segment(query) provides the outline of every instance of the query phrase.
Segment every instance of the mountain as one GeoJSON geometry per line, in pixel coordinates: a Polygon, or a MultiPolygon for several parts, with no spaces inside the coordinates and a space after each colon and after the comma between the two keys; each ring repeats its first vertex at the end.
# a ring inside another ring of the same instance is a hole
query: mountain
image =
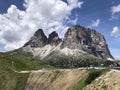
{"type": "Polygon", "coordinates": [[[61,43],[59,42],[62,42],[62,39],[59,38],[58,34],[54,31],[49,35],[48,40],[48,44],[52,45],[53,47],[54,45],[56,46],[61,43]]]}
{"type": "Polygon", "coordinates": [[[68,29],[63,39],[63,40],[59,38],[58,34],[54,31],[48,36],[48,39],[45,35],[42,29],[37,30],[31,39],[21,48],[23,51],[32,53],[34,56],[38,56],[45,61],[50,63],[51,65],[61,67],[68,67],[73,66],[71,67],[81,66],[81,62],[85,64],[86,61],[88,64],[92,64],[92,60],[94,62],[101,61],[98,59],[107,60],[113,60],[113,56],[111,55],[109,50],[108,47],[107,43],[103,35],[100,33],[94,30],[89,29],[79,25],[76,25],[68,29]],[[72,66],[71,64],[72,62],[72,66]]]}
{"type": "Polygon", "coordinates": [[[36,48],[34,47],[38,48],[36,47],[41,47],[45,46],[47,42],[47,38],[44,33],[42,29],[39,29],[39,31],[38,29],[30,40],[29,42],[25,43],[24,47],[30,45],[31,48],[36,48]]]}
{"type": "Polygon", "coordinates": [[[63,48],[67,47],[66,46],[71,49],[77,49],[82,50],[90,54],[92,54],[96,56],[101,59],[104,59],[113,58],[112,55],[111,56],[109,49],[108,51],[108,46],[104,37],[101,33],[96,32],[95,30],[91,30],[80,26],[78,25],[77,25],[73,27],[68,29],[67,33],[65,35],[65,39],[64,37],[63,42],[61,46],[63,48]]]}
{"type": "MultiPolygon", "coordinates": [[[[87,70],[87,67],[85,66],[98,66],[102,63],[106,64],[105,63],[107,59],[113,58],[110,53],[106,42],[104,36],[94,30],[91,30],[78,25],[72,27],[68,29],[63,40],[59,38],[58,34],[55,31],[50,34],[47,38],[42,29],[37,30],[33,36],[31,38],[24,46],[19,49],[3,53],[0,53],[0,90],[53,90],[57,90],[55,89],[62,90],[76,90],[80,89],[85,88],[84,90],[89,90],[87,89],[93,90],[98,88],[102,88],[114,90],[119,88],[119,71],[117,72],[116,70],[106,74],[104,73],[108,71],[107,69],[94,70],[96,69],[91,70],[87,70]],[[104,83],[100,85],[99,81],[104,81],[107,76],[107,81],[104,83]],[[111,75],[116,78],[113,79],[109,78],[111,75]],[[58,69],[60,68],[73,68],[71,69],[58,69]],[[95,79],[101,75],[102,75],[99,79],[95,79]],[[80,67],[86,67],[86,68],[78,68],[80,67]],[[110,81],[110,84],[106,83],[110,81]],[[104,74],[104,78],[103,76],[102,74],[104,74]],[[75,68],[77,69],[72,69],[75,68]],[[116,81],[118,82],[113,82],[116,81]]],[[[113,62],[108,62],[106,66],[115,63],[113,62]]]]}

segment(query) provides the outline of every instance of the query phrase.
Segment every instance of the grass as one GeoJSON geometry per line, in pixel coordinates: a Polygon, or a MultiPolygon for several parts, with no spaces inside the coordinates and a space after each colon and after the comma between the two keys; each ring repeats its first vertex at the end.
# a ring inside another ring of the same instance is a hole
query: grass
{"type": "Polygon", "coordinates": [[[91,83],[93,83],[91,82],[95,80],[95,79],[109,71],[108,69],[94,70],[95,69],[87,71],[89,72],[86,76],[82,77],[84,78],[82,79],[74,86],[72,90],[81,90],[86,86],[91,83]]]}
{"type": "Polygon", "coordinates": [[[81,90],[86,86],[85,81],[87,77],[86,75],[85,77],[78,82],[73,88],[72,90],[81,90]]]}
{"type": "Polygon", "coordinates": [[[100,70],[92,70],[90,71],[88,76],[85,81],[86,85],[89,84],[96,79],[96,78],[109,71],[108,69],[102,69],[100,70]]]}
{"type": "Polygon", "coordinates": [[[23,90],[24,88],[24,86],[28,77],[29,73],[27,74],[21,74],[13,72],[10,68],[10,63],[6,60],[4,60],[0,58],[0,90],[23,90]]]}
{"type": "Polygon", "coordinates": [[[29,53],[22,52],[18,51],[13,51],[15,52],[4,53],[0,54],[0,59],[2,59],[7,60],[7,61],[9,64],[9,66],[19,71],[24,70],[35,70],[44,68],[49,69],[53,69],[55,68],[51,66],[46,63],[41,61],[41,60],[36,57],[34,57],[29,53]]]}
{"type": "MultiPolygon", "coordinates": [[[[40,60],[36,57],[33,57],[30,53],[26,53],[19,50],[14,51],[5,53],[0,53],[0,90],[23,90],[25,86],[26,81],[29,75],[29,73],[17,73],[13,71],[13,69],[17,71],[27,70],[31,70],[44,69],[42,68],[49,69],[56,69],[52,66],[51,66],[48,64],[40,60]]],[[[86,83],[87,78],[89,82],[89,76],[90,75],[86,76],[79,82],[75,86],[73,89],[74,90],[80,90],[85,87],[88,83],[86,83]]],[[[99,76],[103,74],[105,70],[104,70],[99,71],[100,75],[99,76]]],[[[57,76],[58,72],[56,72],[56,77],[53,78],[53,81],[57,76]]],[[[88,72],[95,72],[91,70],[91,71],[88,72]]],[[[90,82],[92,82],[91,80],[90,82]]]]}
{"type": "Polygon", "coordinates": [[[32,58],[34,57],[29,53],[23,53],[22,51],[22,53],[19,51],[13,51],[15,52],[1,53],[0,54],[0,90],[23,90],[25,86],[26,81],[29,75],[29,73],[17,73],[12,70],[13,69],[18,70],[16,71],[27,70],[35,70],[44,68],[47,69],[53,69],[55,68],[41,61],[36,57],[32,58]]]}

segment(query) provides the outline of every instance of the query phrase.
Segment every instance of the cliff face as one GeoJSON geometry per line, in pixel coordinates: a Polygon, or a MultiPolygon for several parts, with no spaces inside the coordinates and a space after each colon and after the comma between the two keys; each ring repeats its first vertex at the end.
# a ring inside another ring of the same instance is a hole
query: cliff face
{"type": "Polygon", "coordinates": [[[102,59],[113,58],[108,49],[108,47],[106,41],[104,37],[101,33],[96,32],[95,30],[91,30],[80,26],[78,25],[76,26],[75,26],[71,28],[70,27],[65,35],[65,38],[63,40],[63,44],[62,42],[61,48],[63,48],[67,47],[71,49],[79,49],[91,54],[92,54],[102,59]]]}
{"type": "Polygon", "coordinates": [[[67,51],[69,55],[70,54],[72,54],[67,50],[76,51],[74,50],[79,50],[95,56],[99,58],[100,59],[109,59],[109,58],[113,59],[113,58],[109,51],[108,46],[104,37],[102,34],[97,32],[97,31],[86,28],[79,25],[75,25],[77,26],[74,26],[68,29],[68,31],[67,31],[63,40],[59,38],[58,34],[55,31],[50,34],[48,38],[45,35],[42,29],[39,29],[39,30],[35,32],[34,36],[25,44],[23,48],[24,48],[24,51],[32,52],[35,56],[44,56],[44,57],[48,55],[52,52],[54,51],[58,51],[64,53],[65,55],[67,51]],[[29,47],[29,50],[25,48],[28,47],[29,47]]]}

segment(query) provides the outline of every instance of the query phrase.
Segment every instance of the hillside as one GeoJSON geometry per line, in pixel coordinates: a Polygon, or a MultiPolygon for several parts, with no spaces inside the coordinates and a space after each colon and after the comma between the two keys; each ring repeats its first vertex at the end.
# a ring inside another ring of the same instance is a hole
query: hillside
{"type": "Polygon", "coordinates": [[[30,73],[29,77],[27,81],[27,83],[25,87],[25,90],[71,90],[75,83],[76,85],[81,79],[87,75],[87,70],[79,70],[75,69],[77,70],[58,70],[54,71],[42,72],[36,72],[30,73]]]}
{"type": "Polygon", "coordinates": [[[120,90],[120,71],[114,70],[111,71],[105,74],[98,78],[86,87],[82,90],[120,90]]]}
{"type": "MultiPolygon", "coordinates": [[[[106,88],[107,87],[111,86],[112,89],[114,89],[114,85],[116,85],[115,89],[116,88],[119,88],[119,73],[115,71],[111,71],[106,74],[105,73],[109,70],[96,70],[78,69],[56,69],[53,67],[42,62],[36,57],[32,58],[34,57],[29,53],[25,53],[19,54],[22,52],[16,51],[12,52],[4,53],[0,53],[0,90],[78,90],[84,88],[85,90],[89,90],[86,88],[90,88],[94,86],[94,87],[98,85],[99,87],[100,82],[97,81],[101,81],[101,82],[105,81],[106,88]],[[94,81],[94,79],[92,79],[91,84],[87,84],[86,81],[88,79],[87,83],[88,82],[90,77],[89,76],[90,71],[93,75],[94,74],[99,76],[95,77],[94,78],[100,77],[94,81]],[[30,71],[28,72],[22,72],[21,74],[21,71],[30,71]],[[115,78],[110,78],[112,77],[117,77],[115,78]],[[101,77],[100,75],[104,74],[101,77]],[[40,69],[41,71],[37,70],[40,69]],[[89,85],[87,87],[86,86],[86,85],[89,85]],[[50,69],[52,70],[47,70],[50,69]],[[109,82],[111,83],[107,83],[108,82],[109,82]],[[42,69],[44,70],[41,70],[42,69]],[[32,70],[34,71],[31,71],[32,70]],[[93,73],[94,72],[96,73],[93,73]],[[105,79],[106,78],[108,79],[105,79]],[[110,81],[111,79],[111,82],[110,81]]],[[[102,90],[100,89],[103,88],[103,84],[101,84],[101,88],[100,86],[98,90],[102,90]]],[[[95,89],[90,89],[90,90],[94,90],[95,89]]],[[[108,89],[105,90],[109,90],[109,87],[108,89]]]]}
{"type": "Polygon", "coordinates": [[[101,69],[103,70],[93,70],[77,69],[65,69],[63,70],[46,71],[44,72],[34,72],[30,73],[30,74],[25,87],[25,90],[119,90],[120,88],[120,82],[119,80],[120,78],[119,73],[120,75],[120,71],[114,70],[110,70],[112,71],[101,69]]]}
{"type": "Polygon", "coordinates": [[[32,70],[45,68],[47,69],[51,69],[55,68],[53,67],[41,62],[39,59],[35,58],[33,58],[33,57],[30,53],[26,53],[22,52],[22,55],[20,51],[13,51],[15,52],[1,53],[0,54],[0,90],[23,90],[24,86],[29,75],[29,73],[20,73],[14,72],[14,70],[18,71],[25,70],[32,70]]]}

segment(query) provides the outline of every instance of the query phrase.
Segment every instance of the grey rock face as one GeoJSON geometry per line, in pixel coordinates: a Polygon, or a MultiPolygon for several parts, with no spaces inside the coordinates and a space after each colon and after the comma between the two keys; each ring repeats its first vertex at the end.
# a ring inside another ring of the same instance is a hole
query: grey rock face
{"type": "Polygon", "coordinates": [[[67,47],[71,49],[79,49],[85,51],[98,57],[102,59],[107,59],[109,56],[109,58],[113,58],[109,51],[108,46],[104,37],[101,33],[96,32],[95,30],[91,30],[83,27],[79,25],[75,25],[77,26],[73,26],[72,28],[69,28],[65,35],[64,39],[63,40],[63,44],[62,42],[61,48],[63,48],[67,47]]]}
{"type": "Polygon", "coordinates": [[[88,28],[83,27],[79,25],[75,25],[77,26],[74,26],[68,29],[68,31],[67,31],[63,40],[63,41],[60,39],[58,35],[55,31],[50,34],[48,38],[45,35],[42,29],[39,29],[39,30],[35,32],[34,36],[24,45],[24,47],[29,45],[31,48],[44,47],[46,45],[57,46],[60,42],[63,43],[59,45],[61,45],[59,50],[61,50],[67,47],[68,48],[71,50],[77,49],[80,50],[84,51],[97,57],[101,59],[106,59],[111,58],[113,59],[112,55],[111,55],[109,50],[108,47],[108,46],[104,37],[102,34],[88,28]]]}
{"type": "Polygon", "coordinates": [[[42,29],[38,29],[40,30],[37,30],[33,36],[24,46],[24,47],[28,45],[30,45],[32,48],[37,47],[41,47],[45,46],[47,42],[47,38],[44,33],[42,29]]]}
{"type": "Polygon", "coordinates": [[[62,40],[61,40],[58,35],[54,30],[49,36],[48,40],[48,44],[57,46],[62,40]]]}
{"type": "Polygon", "coordinates": [[[30,45],[30,47],[34,48],[41,47],[45,46],[45,45],[49,44],[53,46],[53,45],[57,46],[62,40],[59,38],[58,34],[54,31],[50,34],[48,38],[47,38],[42,29],[38,29],[40,30],[37,30],[31,39],[26,43],[25,43],[24,47],[30,45]]]}
{"type": "Polygon", "coordinates": [[[61,46],[61,48],[67,47],[71,49],[82,49],[80,50],[84,49],[85,44],[86,45],[90,45],[89,44],[91,45],[91,41],[93,40],[91,40],[89,32],[88,31],[90,30],[86,30],[86,29],[82,27],[81,29],[80,26],[75,26],[73,27],[68,29],[68,31],[67,31],[63,40],[63,42],[61,46]]]}

